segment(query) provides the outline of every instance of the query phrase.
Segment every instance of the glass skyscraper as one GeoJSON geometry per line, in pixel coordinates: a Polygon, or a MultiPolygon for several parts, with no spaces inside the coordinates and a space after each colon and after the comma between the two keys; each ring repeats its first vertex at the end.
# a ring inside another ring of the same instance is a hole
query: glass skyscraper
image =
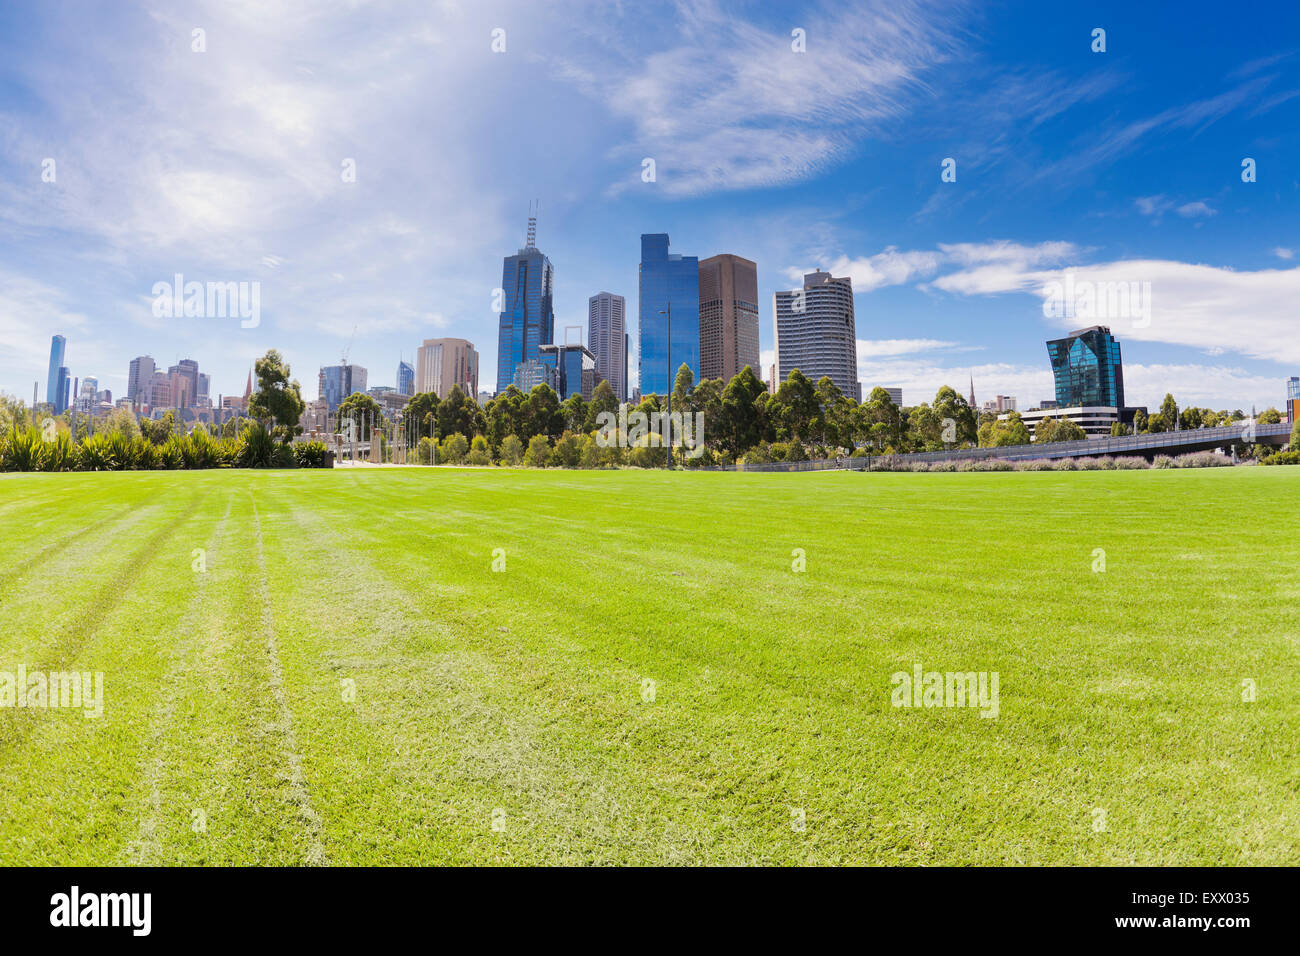
{"type": "Polygon", "coordinates": [[[357,365],[324,366],[320,371],[319,382],[319,398],[326,401],[329,413],[333,414],[342,402],[355,392],[365,392],[367,388],[367,369],[357,365]]]}
{"type": "Polygon", "coordinates": [[[397,374],[397,393],[404,395],[414,395],[415,371],[413,365],[399,359],[399,364],[397,374]]]}
{"type": "Polygon", "coordinates": [[[500,314],[496,392],[503,392],[515,379],[516,369],[522,364],[539,359],[539,345],[553,343],[554,316],[553,305],[553,268],[549,259],[535,247],[536,217],[530,217],[526,246],[517,253],[504,259],[502,284],[503,310],[500,314]]]}
{"type": "Polygon", "coordinates": [[[639,385],[642,396],[650,394],[666,395],[671,392],[677,369],[683,364],[689,365],[698,383],[700,376],[699,304],[699,257],[669,254],[669,236],[665,234],[642,234],[642,252],[639,275],[639,385]],[[671,305],[671,343],[669,339],[669,309],[671,305]]]}
{"type": "Polygon", "coordinates": [[[1120,343],[1111,334],[1108,327],[1095,326],[1071,332],[1067,338],[1048,341],[1047,346],[1054,374],[1056,402],[1062,407],[1125,407],[1125,402],[1120,343]]]}
{"type": "Polygon", "coordinates": [[[53,335],[51,345],[47,379],[46,401],[52,405],[58,413],[62,395],[59,374],[60,368],[64,366],[65,362],[66,338],[61,335],[53,335]]]}

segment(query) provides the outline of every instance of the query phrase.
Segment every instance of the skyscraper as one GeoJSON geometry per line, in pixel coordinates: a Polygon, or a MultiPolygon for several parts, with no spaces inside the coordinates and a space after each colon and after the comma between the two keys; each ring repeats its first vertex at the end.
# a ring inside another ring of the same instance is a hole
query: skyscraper
{"type": "Polygon", "coordinates": [[[588,342],[595,359],[595,370],[598,375],[608,381],[618,401],[625,402],[627,394],[627,341],[624,297],[606,292],[601,292],[589,298],[588,342]]]}
{"type": "Polygon", "coordinates": [[[415,370],[412,364],[408,363],[403,360],[399,360],[399,364],[397,372],[397,385],[396,389],[398,393],[409,396],[415,394],[415,370]]]}
{"type": "Polygon", "coordinates": [[[689,365],[698,382],[700,373],[699,352],[699,257],[670,254],[668,234],[643,234],[641,238],[642,250],[638,284],[639,328],[639,389],[643,396],[651,394],[665,395],[671,392],[678,368],[683,364],[689,365]]]}
{"type": "Polygon", "coordinates": [[[503,262],[502,295],[503,309],[500,313],[497,371],[497,393],[504,391],[514,380],[516,368],[521,364],[538,358],[539,345],[553,343],[554,312],[553,307],[553,269],[549,259],[536,248],[536,216],[530,216],[526,245],[514,255],[506,257],[503,262]]]}
{"type": "Polygon", "coordinates": [[[61,388],[59,382],[59,369],[65,365],[66,338],[60,334],[52,336],[47,379],[46,401],[55,407],[57,412],[61,397],[61,388]]]}
{"type": "Polygon", "coordinates": [[[596,357],[589,349],[579,343],[561,345],[557,344],[544,345],[540,347],[540,362],[546,371],[545,379],[562,401],[577,393],[584,399],[590,400],[594,387],[596,371],[596,357]]]}
{"type": "Polygon", "coordinates": [[[150,403],[149,389],[151,388],[156,367],[154,359],[150,356],[141,356],[131,360],[129,368],[127,396],[133,403],[146,405],[150,403]]]}
{"type": "Polygon", "coordinates": [[[55,414],[61,414],[68,409],[70,402],[70,391],[72,383],[68,367],[62,365],[58,368],[55,383],[55,397],[53,404],[55,414]]]}
{"type": "Polygon", "coordinates": [[[367,371],[364,367],[350,364],[322,367],[320,371],[319,382],[319,398],[326,401],[329,413],[335,412],[341,402],[355,392],[365,392],[367,387],[367,371]]]}
{"type": "Polygon", "coordinates": [[[416,389],[418,393],[432,392],[444,399],[453,385],[459,385],[463,393],[472,398],[478,394],[479,356],[473,344],[467,340],[458,338],[426,339],[417,352],[416,389]]]}
{"type": "Polygon", "coordinates": [[[819,270],[804,276],[803,289],[775,292],[774,297],[774,321],[779,382],[786,380],[793,369],[797,368],[814,383],[827,375],[845,396],[855,398],[859,396],[856,353],[856,336],[854,302],[850,277],[835,277],[819,270]]]}
{"type": "Polygon", "coordinates": [[[1071,332],[1067,338],[1047,341],[1047,346],[1055,380],[1056,401],[1060,407],[1124,407],[1124,390],[1120,344],[1107,327],[1093,326],[1071,332]]]}
{"type": "Polygon", "coordinates": [[[727,382],[747,365],[759,375],[759,321],[757,301],[758,292],[755,262],[730,254],[720,254],[699,262],[699,309],[700,375],[701,379],[720,379],[727,382]]]}

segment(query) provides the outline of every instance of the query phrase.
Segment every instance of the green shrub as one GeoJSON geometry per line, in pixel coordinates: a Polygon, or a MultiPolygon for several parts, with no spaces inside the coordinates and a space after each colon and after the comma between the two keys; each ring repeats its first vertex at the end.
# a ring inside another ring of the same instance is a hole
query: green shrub
{"type": "Polygon", "coordinates": [[[459,464],[463,462],[468,450],[468,443],[464,435],[457,432],[447,436],[438,445],[437,451],[438,463],[443,464],[459,464]]]}
{"type": "Polygon", "coordinates": [[[298,467],[320,468],[325,467],[326,457],[329,450],[323,441],[309,441],[293,445],[293,453],[298,467]]]}
{"type": "Polygon", "coordinates": [[[184,439],[172,434],[158,449],[158,466],[167,470],[176,470],[181,468],[185,465],[184,452],[184,439]]]}
{"type": "Polygon", "coordinates": [[[45,444],[41,439],[40,434],[35,427],[29,426],[21,430],[15,425],[11,429],[8,439],[4,444],[3,453],[0,457],[0,468],[6,471],[41,471],[45,452],[45,444]]]}
{"type": "Polygon", "coordinates": [[[41,465],[42,470],[49,472],[58,472],[74,470],[76,462],[76,449],[67,433],[59,432],[53,441],[44,443],[41,465]]]}
{"type": "Polygon", "coordinates": [[[1270,456],[1262,461],[1261,463],[1265,465],[1295,465],[1300,464],[1300,450],[1295,451],[1289,451],[1279,452],[1270,456]]]}
{"type": "Polygon", "coordinates": [[[514,467],[520,466],[525,453],[524,444],[517,435],[509,434],[501,441],[500,454],[500,459],[503,464],[514,467]]]}
{"type": "Polygon", "coordinates": [[[238,462],[239,466],[252,468],[273,466],[276,454],[276,442],[260,422],[252,420],[245,427],[241,435],[238,462]]]}
{"type": "Polygon", "coordinates": [[[549,438],[543,434],[533,436],[529,443],[524,458],[524,464],[530,467],[546,467],[550,457],[551,450],[549,438]]]}
{"type": "Polygon", "coordinates": [[[486,437],[479,435],[473,438],[467,460],[470,465],[483,466],[490,466],[492,462],[491,452],[486,437]]]}
{"type": "Polygon", "coordinates": [[[99,434],[89,437],[81,442],[78,460],[80,469],[84,471],[106,471],[117,470],[119,466],[112,439],[116,433],[111,434],[99,434]]]}

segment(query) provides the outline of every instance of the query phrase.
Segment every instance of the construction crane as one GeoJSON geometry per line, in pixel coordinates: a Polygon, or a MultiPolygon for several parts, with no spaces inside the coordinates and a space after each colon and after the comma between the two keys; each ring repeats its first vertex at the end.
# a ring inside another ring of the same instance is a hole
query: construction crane
{"type": "Polygon", "coordinates": [[[351,349],[354,342],[357,329],[357,325],[355,323],[346,348],[342,351],[340,364],[343,366],[347,366],[351,349]]]}

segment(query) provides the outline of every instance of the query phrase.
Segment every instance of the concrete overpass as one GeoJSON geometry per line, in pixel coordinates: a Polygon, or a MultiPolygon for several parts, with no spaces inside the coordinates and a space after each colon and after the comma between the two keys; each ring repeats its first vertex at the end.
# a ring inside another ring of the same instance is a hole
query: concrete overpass
{"type": "MultiPolygon", "coordinates": [[[[1017,460],[1052,459],[1101,456],[1140,455],[1149,459],[1161,454],[1172,456],[1245,444],[1267,444],[1280,447],[1288,443],[1291,431],[1290,424],[1254,424],[1252,437],[1247,422],[1225,427],[1207,428],[1076,441],[903,454],[885,457],[890,461],[930,462],[934,461],[994,459],[1017,460]]],[[[866,459],[852,459],[851,467],[866,469],[866,459]]],[[[873,456],[873,461],[880,461],[882,456],[873,456]]]]}

